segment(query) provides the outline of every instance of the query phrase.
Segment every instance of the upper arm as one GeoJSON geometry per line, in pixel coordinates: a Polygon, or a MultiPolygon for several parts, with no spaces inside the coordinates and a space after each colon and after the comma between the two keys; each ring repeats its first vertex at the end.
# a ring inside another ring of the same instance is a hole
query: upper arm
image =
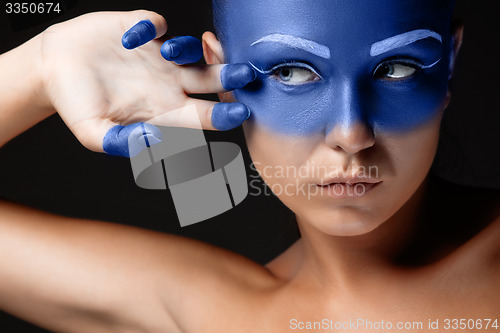
{"type": "Polygon", "coordinates": [[[245,305],[248,299],[243,299],[257,289],[272,286],[275,280],[263,267],[229,251],[194,240],[110,223],[65,218],[0,201],[0,308],[17,316],[52,330],[68,332],[108,332],[110,327],[136,332],[147,331],[164,331],[172,333],[199,328],[199,323],[211,319],[215,311],[228,311],[239,304],[245,305]]]}

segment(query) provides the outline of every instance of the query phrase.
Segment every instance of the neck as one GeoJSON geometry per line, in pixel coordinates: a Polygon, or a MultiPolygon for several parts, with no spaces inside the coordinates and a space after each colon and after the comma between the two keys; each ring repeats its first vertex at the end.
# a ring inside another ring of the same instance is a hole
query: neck
{"type": "Polygon", "coordinates": [[[317,281],[321,288],[328,288],[332,286],[343,286],[349,288],[356,288],[368,278],[372,280],[394,270],[397,266],[396,262],[414,233],[418,224],[420,207],[422,203],[422,196],[425,189],[425,181],[420,187],[398,212],[373,231],[363,235],[346,237],[340,236],[332,236],[324,233],[297,217],[298,222],[302,237],[301,246],[303,253],[298,275],[304,275],[317,281]]]}

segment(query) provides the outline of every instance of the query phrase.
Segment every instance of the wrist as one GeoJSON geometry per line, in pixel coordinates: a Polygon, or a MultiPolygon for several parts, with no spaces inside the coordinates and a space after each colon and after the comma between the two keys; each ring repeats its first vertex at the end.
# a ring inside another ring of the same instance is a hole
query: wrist
{"type": "Polygon", "coordinates": [[[47,87],[48,87],[45,72],[45,60],[43,56],[43,43],[44,33],[40,33],[25,44],[28,48],[27,52],[22,52],[28,55],[30,59],[27,60],[29,71],[29,86],[32,87],[30,92],[33,104],[42,115],[49,116],[56,112],[52,104],[47,87]]]}
{"type": "Polygon", "coordinates": [[[2,100],[0,107],[0,147],[13,138],[54,113],[55,111],[46,92],[43,76],[43,70],[40,52],[41,44],[40,34],[20,46],[10,51],[0,55],[0,73],[2,77],[0,81],[0,96],[2,100]]]}

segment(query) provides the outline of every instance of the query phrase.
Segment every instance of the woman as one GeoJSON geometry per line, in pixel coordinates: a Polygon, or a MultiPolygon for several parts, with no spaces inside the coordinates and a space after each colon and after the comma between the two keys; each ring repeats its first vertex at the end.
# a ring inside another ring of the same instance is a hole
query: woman
{"type": "MultiPolygon", "coordinates": [[[[70,220],[2,202],[0,222],[0,253],[10,253],[0,264],[0,308],[51,330],[92,332],[125,331],[188,332],[195,331],[287,332],[291,330],[355,330],[366,332],[376,330],[447,331],[458,321],[456,329],[498,331],[498,240],[500,229],[497,200],[472,222],[466,215],[443,222],[434,209],[446,210],[428,199],[439,193],[431,180],[426,180],[437,146],[441,116],[449,101],[448,83],[461,42],[461,28],[452,28],[450,1],[356,1],[294,1],[285,5],[278,0],[253,2],[220,0],[215,3],[219,40],[211,32],[204,35],[204,56],[209,64],[246,63],[258,73],[255,81],[242,89],[219,95],[224,103],[242,102],[253,114],[243,125],[250,153],[264,180],[295,214],[302,237],[291,248],[264,267],[222,249],[191,240],[101,222],[70,220]]],[[[107,119],[96,131],[83,135],[71,120],[66,122],[81,141],[94,150],[104,150],[100,143],[111,127],[148,119],[140,114],[132,119],[107,119]]],[[[124,26],[146,19],[154,23],[159,36],[166,28],[156,15],[136,12],[124,26]]],[[[199,76],[192,91],[223,91],[217,71],[203,87],[199,76]]],[[[45,109],[56,107],[63,118],[73,119],[74,114],[51,95],[45,109]]],[[[157,66],[167,74],[182,69],[157,66]]],[[[14,114],[1,116],[17,124],[14,114]]]]}

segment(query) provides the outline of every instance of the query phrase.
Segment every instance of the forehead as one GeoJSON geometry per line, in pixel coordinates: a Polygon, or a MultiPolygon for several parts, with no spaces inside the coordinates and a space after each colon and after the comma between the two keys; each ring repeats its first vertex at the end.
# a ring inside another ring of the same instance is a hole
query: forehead
{"type": "Polygon", "coordinates": [[[225,25],[226,46],[230,48],[246,48],[256,41],[267,35],[278,34],[290,35],[314,41],[330,48],[335,55],[335,50],[352,48],[356,52],[369,52],[371,45],[376,42],[409,31],[419,29],[427,29],[438,32],[445,38],[449,32],[449,18],[451,14],[446,0],[293,0],[230,0],[224,17],[225,25]]]}

